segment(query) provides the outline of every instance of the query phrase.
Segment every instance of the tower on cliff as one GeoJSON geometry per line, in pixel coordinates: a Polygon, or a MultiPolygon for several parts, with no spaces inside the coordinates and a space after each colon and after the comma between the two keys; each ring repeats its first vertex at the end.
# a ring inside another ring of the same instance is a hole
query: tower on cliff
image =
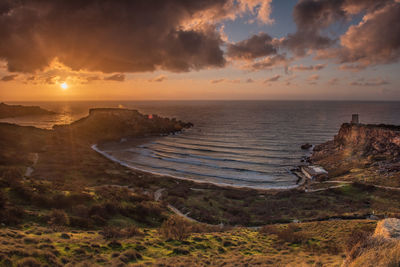
{"type": "Polygon", "coordinates": [[[359,114],[352,114],[352,118],[351,123],[354,124],[359,124],[359,114]]]}

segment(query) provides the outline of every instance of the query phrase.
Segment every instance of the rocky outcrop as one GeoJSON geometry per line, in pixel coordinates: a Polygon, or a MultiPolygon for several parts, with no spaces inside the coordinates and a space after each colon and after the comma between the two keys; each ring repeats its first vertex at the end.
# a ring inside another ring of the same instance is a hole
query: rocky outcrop
{"type": "Polygon", "coordinates": [[[400,241],[400,219],[394,218],[390,218],[379,221],[376,227],[374,234],[374,236],[381,237],[389,239],[393,238],[395,239],[399,239],[400,241]]]}
{"type": "Polygon", "coordinates": [[[159,134],[167,134],[177,132],[192,126],[192,123],[186,123],[173,119],[163,118],[156,115],[144,115],[135,110],[112,108],[98,108],[96,109],[91,109],[88,116],[77,121],[69,125],[57,125],[53,127],[57,134],[66,134],[84,139],[92,143],[96,143],[101,141],[114,140],[118,140],[125,137],[138,137],[159,134]]]}
{"type": "Polygon", "coordinates": [[[374,157],[381,156],[382,159],[395,159],[399,157],[400,153],[400,126],[384,125],[374,125],[352,124],[345,123],[341,127],[338,134],[334,138],[334,140],[316,146],[311,157],[311,161],[317,161],[323,158],[337,153],[348,154],[348,156],[368,157],[370,156],[374,157]]]}
{"type": "Polygon", "coordinates": [[[4,103],[0,103],[0,118],[18,117],[22,116],[45,115],[50,115],[55,114],[55,112],[49,111],[41,108],[37,106],[32,106],[12,105],[8,105],[4,103]]]}
{"type": "Polygon", "coordinates": [[[400,127],[391,125],[376,125],[354,124],[344,123],[333,140],[314,147],[310,160],[314,164],[320,165],[326,169],[329,173],[329,177],[336,177],[346,175],[353,175],[349,179],[355,181],[367,181],[370,183],[378,183],[382,185],[395,186],[400,186],[400,127]]]}
{"type": "Polygon", "coordinates": [[[373,125],[351,124],[346,123],[341,126],[338,134],[334,138],[334,140],[317,146],[314,148],[314,152],[312,158],[316,159],[322,156],[326,153],[338,152],[347,150],[351,150],[351,154],[357,154],[361,156],[382,155],[396,157],[400,155],[400,126],[384,125],[373,125]]]}

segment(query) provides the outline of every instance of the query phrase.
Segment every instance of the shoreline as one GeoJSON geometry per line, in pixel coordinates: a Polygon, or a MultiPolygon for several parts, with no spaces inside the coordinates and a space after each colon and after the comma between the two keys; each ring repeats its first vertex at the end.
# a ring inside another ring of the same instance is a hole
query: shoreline
{"type": "Polygon", "coordinates": [[[231,189],[248,189],[250,190],[274,192],[281,191],[288,191],[301,188],[303,184],[299,183],[292,186],[270,187],[268,188],[252,186],[245,186],[235,185],[224,183],[219,183],[207,181],[202,181],[191,178],[180,177],[172,175],[153,172],[136,167],[134,167],[124,162],[119,160],[98,148],[99,144],[94,144],[90,146],[92,150],[96,151],[98,153],[109,160],[132,170],[139,171],[147,174],[156,176],[160,178],[167,177],[176,180],[180,180],[190,182],[201,185],[210,185],[215,186],[220,188],[231,189]]]}

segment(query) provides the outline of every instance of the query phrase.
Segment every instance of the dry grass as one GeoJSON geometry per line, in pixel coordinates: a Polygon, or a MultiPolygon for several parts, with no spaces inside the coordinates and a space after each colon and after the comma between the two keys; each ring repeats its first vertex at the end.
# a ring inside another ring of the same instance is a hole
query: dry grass
{"type": "Polygon", "coordinates": [[[369,237],[364,240],[356,244],[350,251],[347,256],[345,261],[344,266],[349,267],[381,267],[379,266],[386,267],[396,267],[400,266],[400,241],[398,240],[387,239],[380,237],[369,237]]]}
{"type": "Polygon", "coordinates": [[[111,239],[130,238],[136,236],[141,236],[144,234],[143,233],[140,229],[135,226],[129,226],[129,227],[121,229],[122,228],[114,227],[106,227],[100,232],[104,237],[106,239],[111,239]]]}
{"type": "Polygon", "coordinates": [[[270,225],[264,226],[260,229],[259,233],[262,234],[273,234],[277,236],[280,241],[295,244],[305,243],[309,240],[309,236],[302,232],[300,232],[301,229],[294,224],[290,224],[286,226],[288,227],[279,227],[274,225],[270,225]]]}

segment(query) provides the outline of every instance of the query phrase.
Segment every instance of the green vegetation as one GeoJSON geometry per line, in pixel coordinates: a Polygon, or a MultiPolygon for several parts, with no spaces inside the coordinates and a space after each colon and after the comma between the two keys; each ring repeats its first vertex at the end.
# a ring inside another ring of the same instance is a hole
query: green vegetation
{"type": "Polygon", "coordinates": [[[274,226],[278,229],[291,229],[287,230],[270,231],[240,228],[228,229],[210,229],[205,226],[194,223],[184,222],[192,225],[193,232],[188,232],[186,238],[179,240],[167,237],[155,228],[142,228],[142,233],[131,236],[119,235],[113,238],[105,237],[103,231],[91,230],[80,230],[67,228],[62,231],[51,229],[34,224],[24,224],[18,229],[4,228],[0,230],[0,266],[16,266],[20,263],[26,261],[39,263],[43,265],[60,266],[67,264],[74,267],[78,262],[86,263],[91,266],[102,265],[106,266],[143,265],[148,264],[173,266],[222,265],[232,266],[236,264],[245,265],[268,264],[272,266],[298,265],[309,266],[340,266],[345,254],[346,239],[354,231],[358,229],[367,229],[371,231],[376,226],[374,221],[334,221],[306,223],[274,226]],[[296,234],[296,239],[288,238],[293,230],[296,234]],[[284,232],[288,234],[279,234],[284,232]]]}

